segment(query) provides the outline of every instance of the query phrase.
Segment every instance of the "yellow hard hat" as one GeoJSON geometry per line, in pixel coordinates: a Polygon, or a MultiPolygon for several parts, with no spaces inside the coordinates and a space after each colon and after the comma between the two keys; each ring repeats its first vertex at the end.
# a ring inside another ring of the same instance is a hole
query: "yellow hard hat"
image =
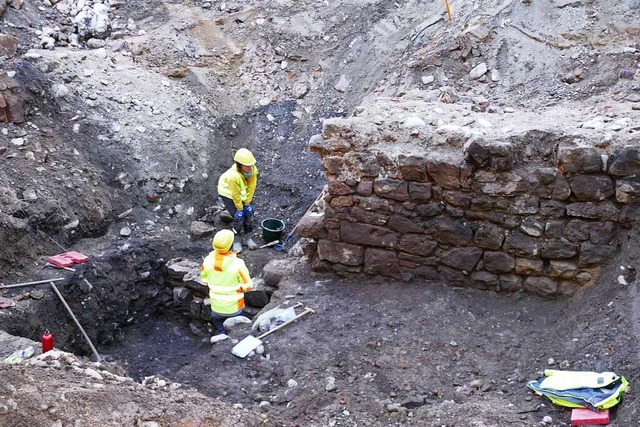
{"type": "Polygon", "coordinates": [[[256,160],[253,154],[248,149],[244,148],[240,148],[236,153],[234,157],[234,161],[247,166],[253,166],[256,162],[256,160]]]}
{"type": "Polygon", "coordinates": [[[228,252],[232,245],[234,241],[234,234],[231,230],[225,229],[217,232],[214,237],[212,243],[213,249],[221,253],[228,252]]]}

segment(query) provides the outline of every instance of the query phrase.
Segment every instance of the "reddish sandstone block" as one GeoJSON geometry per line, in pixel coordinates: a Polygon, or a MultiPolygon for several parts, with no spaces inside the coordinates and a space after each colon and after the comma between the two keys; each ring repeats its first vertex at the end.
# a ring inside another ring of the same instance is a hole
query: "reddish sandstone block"
{"type": "Polygon", "coordinates": [[[609,410],[607,409],[596,412],[589,409],[580,408],[576,408],[572,410],[571,417],[571,426],[586,425],[605,425],[609,424],[609,410]]]}

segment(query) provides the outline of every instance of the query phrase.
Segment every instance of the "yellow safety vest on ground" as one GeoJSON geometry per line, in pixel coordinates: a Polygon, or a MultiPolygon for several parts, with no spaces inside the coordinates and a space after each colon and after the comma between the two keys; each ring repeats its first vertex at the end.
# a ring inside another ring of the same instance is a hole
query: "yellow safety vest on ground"
{"type": "Polygon", "coordinates": [[[224,315],[236,313],[244,308],[244,292],[251,290],[253,284],[248,270],[243,260],[239,259],[234,252],[228,252],[223,254],[213,251],[204,259],[201,269],[201,278],[209,286],[211,308],[215,313],[224,315]]]}
{"type": "Polygon", "coordinates": [[[244,178],[242,174],[237,170],[237,166],[234,165],[221,175],[218,182],[218,195],[226,197],[233,200],[236,209],[240,210],[244,209],[244,205],[249,205],[253,198],[257,183],[258,170],[256,166],[252,166],[252,175],[248,180],[244,178]]]}

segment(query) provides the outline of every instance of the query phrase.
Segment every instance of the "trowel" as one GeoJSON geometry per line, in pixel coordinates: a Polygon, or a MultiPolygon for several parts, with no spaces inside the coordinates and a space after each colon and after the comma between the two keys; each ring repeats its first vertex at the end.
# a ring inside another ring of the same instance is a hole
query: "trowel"
{"type": "Polygon", "coordinates": [[[261,345],[263,344],[262,339],[268,335],[284,327],[309,313],[316,313],[313,309],[306,307],[303,312],[272,329],[262,334],[257,337],[250,335],[246,337],[235,345],[232,350],[232,354],[240,358],[244,358],[261,345]]]}

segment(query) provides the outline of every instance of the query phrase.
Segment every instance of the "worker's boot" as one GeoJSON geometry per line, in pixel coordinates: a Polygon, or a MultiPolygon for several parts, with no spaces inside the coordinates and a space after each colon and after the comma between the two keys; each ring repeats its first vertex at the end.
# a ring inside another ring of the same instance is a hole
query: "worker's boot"
{"type": "Polygon", "coordinates": [[[240,237],[236,234],[235,239],[234,237],[234,242],[232,246],[232,251],[237,253],[241,253],[243,249],[242,250],[242,245],[240,237]]]}
{"type": "Polygon", "coordinates": [[[251,236],[250,235],[246,235],[248,236],[245,236],[244,241],[245,245],[251,250],[257,249],[258,247],[258,245],[253,241],[251,236]]]}

